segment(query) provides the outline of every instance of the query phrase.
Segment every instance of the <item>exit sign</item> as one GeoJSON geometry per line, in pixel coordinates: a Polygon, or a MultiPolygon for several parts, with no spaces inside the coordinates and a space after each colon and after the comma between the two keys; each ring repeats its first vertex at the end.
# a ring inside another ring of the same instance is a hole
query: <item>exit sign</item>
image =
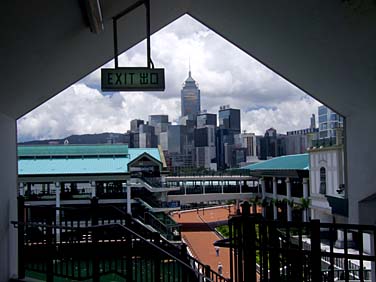
{"type": "Polygon", "coordinates": [[[114,69],[101,69],[101,87],[102,91],[165,91],[165,84],[164,69],[136,68],[116,68],[114,69]]]}

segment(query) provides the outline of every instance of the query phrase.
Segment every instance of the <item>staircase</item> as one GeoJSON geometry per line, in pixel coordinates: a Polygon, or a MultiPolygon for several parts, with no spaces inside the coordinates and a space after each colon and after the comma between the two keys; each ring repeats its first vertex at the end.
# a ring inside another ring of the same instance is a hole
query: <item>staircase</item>
{"type": "Polygon", "coordinates": [[[73,215],[77,215],[77,209],[69,208],[40,207],[18,207],[23,210],[18,221],[11,222],[18,229],[19,245],[18,257],[19,261],[19,279],[30,278],[35,278],[45,281],[108,281],[114,280],[125,281],[169,281],[173,282],[208,281],[227,281],[223,277],[187,254],[186,245],[175,245],[162,238],[159,233],[151,231],[118,208],[112,206],[100,207],[93,209],[80,209],[80,218],[74,219],[73,215]],[[56,211],[60,213],[60,220],[56,220],[56,211]],[[25,218],[34,218],[34,220],[24,221],[25,218]],[[40,214],[44,216],[35,217],[40,214]]]}

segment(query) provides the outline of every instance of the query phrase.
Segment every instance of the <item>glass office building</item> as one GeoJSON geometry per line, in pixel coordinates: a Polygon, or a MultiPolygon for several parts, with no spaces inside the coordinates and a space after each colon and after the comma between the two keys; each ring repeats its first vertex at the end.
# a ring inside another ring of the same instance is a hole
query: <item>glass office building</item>
{"type": "Polygon", "coordinates": [[[320,106],[318,109],[319,132],[319,139],[334,138],[336,138],[336,129],[338,128],[342,128],[343,126],[343,117],[331,110],[325,106],[320,106]]]}

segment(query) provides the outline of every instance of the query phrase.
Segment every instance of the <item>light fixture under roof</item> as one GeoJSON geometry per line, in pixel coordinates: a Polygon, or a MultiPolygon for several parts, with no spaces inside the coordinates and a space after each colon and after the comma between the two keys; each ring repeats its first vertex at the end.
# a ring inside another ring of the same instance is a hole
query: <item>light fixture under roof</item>
{"type": "Polygon", "coordinates": [[[101,10],[99,0],[85,0],[85,5],[87,17],[88,19],[91,32],[98,34],[102,31],[104,30],[104,28],[101,10]]]}

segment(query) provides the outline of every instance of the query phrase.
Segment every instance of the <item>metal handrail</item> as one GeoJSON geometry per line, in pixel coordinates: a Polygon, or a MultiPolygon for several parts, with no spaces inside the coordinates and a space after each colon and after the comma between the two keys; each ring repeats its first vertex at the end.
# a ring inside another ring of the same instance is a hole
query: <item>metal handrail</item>
{"type": "Polygon", "coordinates": [[[82,231],[86,230],[89,231],[107,228],[113,228],[117,227],[130,234],[150,247],[154,248],[156,250],[160,253],[169,257],[177,262],[182,266],[190,271],[200,279],[207,279],[205,281],[215,281],[224,282],[228,280],[213,270],[209,269],[203,264],[196,259],[187,254],[186,257],[190,264],[186,262],[165,250],[160,247],[152,242],[152,239],[146,239],[135,232],[129,228],[121,224],[117,223],[108,224],[100,225],[94,225],[86,227],[74,227],[59,225],[44,224],[40,223],[27,222],[27,223],[15,221],[11,221],[15,228],[21,225],[26,226],[48,228],[54,228],[61,229],[82,231]],[[213,280],[209,277],[216,278],[213,280]],[[197,267],[193,267],[196,263],[197,267]]]}

